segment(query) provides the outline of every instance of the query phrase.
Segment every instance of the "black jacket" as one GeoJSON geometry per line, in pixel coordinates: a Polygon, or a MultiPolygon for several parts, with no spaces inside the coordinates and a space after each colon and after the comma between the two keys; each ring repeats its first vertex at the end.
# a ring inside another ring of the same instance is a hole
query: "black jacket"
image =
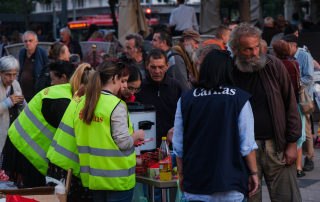
{"type": "MultiPolygon", "coordinates": [[[[79,43],[75,38],[71,37],[70,38],[70,43],[69,52],[72,54],[78,54],[80,57],[82,61],[83,57],[83,56],[80,44],[79,43]]],[[[61,39],[60,42],[63,42],[61,39]]]]}
{"type": "Polygon", "coordinates": [[[177,80],[170,77],[166,74],[164,80],[160,85],[153,81],[148,72],[146,76],[141,85],[141,91],[135,94],[136,98],[135,101],[144,104],[150,104],[154,106],[156,110],[156,144],[158,149],[161,144],[161,138],[166,137],[169,130],[174,126],[174,122],[177,105],[177,103],[183,91],[181,83],[177,80]]]}

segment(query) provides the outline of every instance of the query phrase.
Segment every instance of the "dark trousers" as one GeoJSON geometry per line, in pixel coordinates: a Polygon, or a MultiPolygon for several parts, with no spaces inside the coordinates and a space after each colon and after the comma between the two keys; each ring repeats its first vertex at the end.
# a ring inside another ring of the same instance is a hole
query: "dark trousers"
{"type": "Polygon", "coordinates": [[[132,202],[134,188],[130,190],[124,191],[118,191],[100,190],[90,190],[93,196],[93,198],[94,202],[115,202],[113,201],[122,202],[132,202]]]}

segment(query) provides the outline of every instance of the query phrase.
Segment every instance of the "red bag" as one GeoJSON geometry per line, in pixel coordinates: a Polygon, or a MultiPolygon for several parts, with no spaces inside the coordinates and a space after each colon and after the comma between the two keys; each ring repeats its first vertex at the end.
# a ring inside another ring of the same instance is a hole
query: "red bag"
{"type": "Polygon", "coordinates": [[[39,202],[39,201],[32,199],[27,198],[17,195],[12,195],[14,196],[8,195],[6,197],[6,202],[39,202]]]}

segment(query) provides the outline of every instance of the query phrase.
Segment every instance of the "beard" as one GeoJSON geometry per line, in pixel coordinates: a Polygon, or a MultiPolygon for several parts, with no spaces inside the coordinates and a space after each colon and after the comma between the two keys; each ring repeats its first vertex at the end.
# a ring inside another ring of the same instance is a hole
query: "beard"
{"type": "Polygon", "coordinates": [[[237,54],[237,56],[235,59],[235,64],[241,72],[255,72],[260,70],[264,68],[265,66],[266,61],[266,57],[264,53],[260,52],[259,55],[260,56],[254,56],[249,59],[247,59],[243,56],[241,54],[237,54]],[[253,61],[254,60],[256,61],[253,61]]]}
{"type": "Polygon", "coordinates": [[[185,46],[185,49],[191,61],[194,62],[197,60],[197,55],[196,50],[194,50],[192,46],[188,44],[188,45],[185,46]]]}

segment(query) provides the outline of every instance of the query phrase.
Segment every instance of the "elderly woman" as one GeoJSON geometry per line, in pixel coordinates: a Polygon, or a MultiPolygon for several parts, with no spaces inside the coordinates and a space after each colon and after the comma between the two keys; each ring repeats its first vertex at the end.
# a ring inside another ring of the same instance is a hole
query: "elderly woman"
{"type": "MultiPolygon", "coordinates": [[[[15,79],[19,70],[19,62],[12,56],[5,56],[0,59],[0,71],[1,75],[0,80],[0,150],[5,156],[7,151],[4,147],[7,137],[8,130],[10,126],[18,116],[21,111],[25,108],[26,104],[24,97],[21,93],[21,89],[19,83],[15,79]]],[[[9,174],[10,180],[17,182],[17,178],[14,173],[9,174]]],[[[5,162],[3,162],[3,166],[5,169],[5,162]]]]}
{"type": "Polygon", "coordinates": [[[111,42],[113,42],[115,50],[118,52],[125,52],[122,46],[116,37],[115,37],[111,31],[107,31],[104,36],[104,38],[106,41],[107,42],[113,43],[111,42]]]}

